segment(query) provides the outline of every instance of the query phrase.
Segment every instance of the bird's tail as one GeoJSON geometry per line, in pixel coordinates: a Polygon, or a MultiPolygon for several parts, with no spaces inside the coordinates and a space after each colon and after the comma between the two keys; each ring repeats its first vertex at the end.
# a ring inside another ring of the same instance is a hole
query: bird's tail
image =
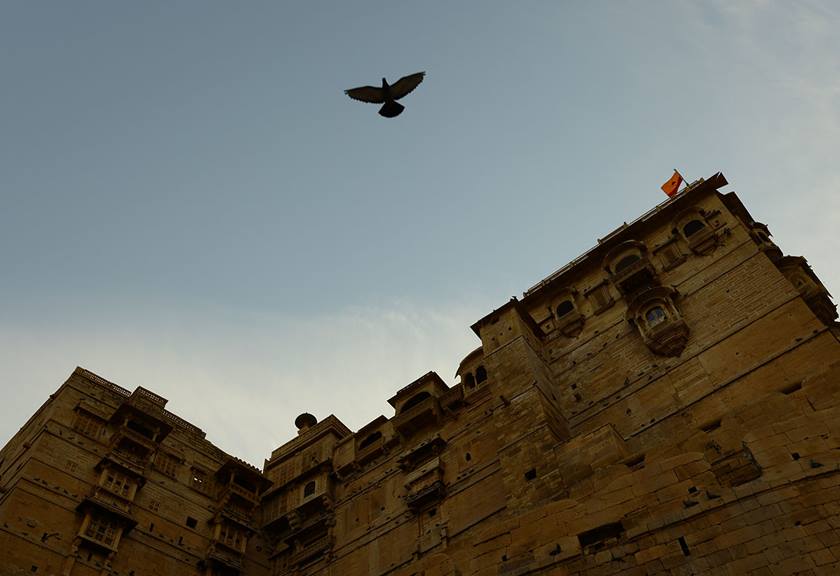
{"type": "Polygon", "coordinates": [[[379,113],[382,117],[391,118],[398,116],[404,110],[404,106],[394,101],[388,101],[380,108],[379,113]]]}

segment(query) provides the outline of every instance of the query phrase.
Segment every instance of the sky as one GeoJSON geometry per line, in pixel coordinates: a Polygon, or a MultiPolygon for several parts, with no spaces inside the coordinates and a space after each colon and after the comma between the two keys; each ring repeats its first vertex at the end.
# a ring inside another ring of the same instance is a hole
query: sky
{"type": "Polygon", "coordinates": [[[0,315],[0,442],[4,443],[79,365],[131,390],[141,385],[169,399],[168,409],[203,428],[212,443],[257,465],[294,434],[293,419],[302,412],[337,416],[353,430],[392,410],[385,401],[397,390],[432,369],[452,385],[459,361],[480,343],[468,326],[575,257],[623,222],[630,221],[664,199],[659,187],[677,167],[690,181],[722,171],[755,218],[767,223],[785,254],[804,255],[832,293],[840,293],[837,265],[840,195],[840,7],[837,3],[748,1],[440,2],[230,2],[222,1],[142,2],[9,0],[0,4],[0,315]],[[425,70],[428,77],[404,102],[407,110],[396,119],[380,118],[374,105],[351,101],[342,90],[425,70]]]}

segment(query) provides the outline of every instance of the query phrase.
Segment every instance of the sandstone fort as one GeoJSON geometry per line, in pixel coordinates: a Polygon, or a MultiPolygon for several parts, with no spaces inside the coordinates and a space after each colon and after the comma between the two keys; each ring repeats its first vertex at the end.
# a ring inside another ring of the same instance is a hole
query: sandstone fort
{"type": "Polygon", "coordinates": [[[460,362],[454,387],[431,371],[395,391],[388,401],[394,410],[353,432],[336,417],[299,416],[297,436],[274,450],[259,469],[210,444],[202,430],[168,410],[166,399],[141,387],[132,392],[78,367],[0,452],[0,575],[169,576],[392,575],[396,576],[681,574],[836,575],[840,572],[840,330],[829,294],[803,257],[787,255],[773,241],[767,225],[756,221],[718,173],[603,236],[590,250],[472,324],[480,345],[460,362]]]}

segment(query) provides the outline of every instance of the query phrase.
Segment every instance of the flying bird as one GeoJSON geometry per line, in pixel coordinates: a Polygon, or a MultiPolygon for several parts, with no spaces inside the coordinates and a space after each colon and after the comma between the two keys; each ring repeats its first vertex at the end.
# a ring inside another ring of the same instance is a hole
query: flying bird
{"type": "Polygon", "coordinates": [[[345,90],[346,94],[352,99],[368,103],[383,104],[378,113],[383,117],[392,118],[397,116],[404,110],[404,106],[396,102],[410,93],[423,81],[426,72],[419,72],[401,78],[390,86],[383,77],[381,88],[372,86],[364,86],[345,90]]]}

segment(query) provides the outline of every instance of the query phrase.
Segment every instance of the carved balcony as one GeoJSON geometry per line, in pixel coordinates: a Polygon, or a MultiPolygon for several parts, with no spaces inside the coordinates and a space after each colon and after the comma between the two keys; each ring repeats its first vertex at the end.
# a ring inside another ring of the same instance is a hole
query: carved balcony
{"type": "Polygon", "coordinates": [[[309,498],[301,504],[289,512],[288,516],[290,528],[294,532],[299,532],[305,530],[314,525],[324,522],[328,523],[332,521],[334,501],[330,495],[326,494],[321,494],[309,498]]]}
{"type": "Polygon", "coordinates": [[[656,272],[644,254],[632,263],[628,264],[613,272],[612,281],[619,291],[626,296],[632,295],[657,285],[656,272]]]}
{"type": "Polygon", "coordinates": [[[681,354],[687,344],[689,336],[689,329],[682,317],[675,301],[679,295],[675,289],[668,287],[658,286],[639,293],[628,303],[626,315],[628,321],[636,327],[645,344],[656,354],[667,356],[677,356],[681,354]]]}
{"type": "Polygon", "coordinates": [[[408,494],[406,498],[406,503],[409,509],[415,512],[428,508],[442,501],[445,496],[445,487],[442,481],[438,480],[426,486],[408,494]]]}
{"type": "Polygon", "coordinates": [[[701,255],[705,255],[714,251],[717,246],[718,240],[716,232],[709,225],[705,225],[701,228],[685,238],[688,246],[694,253],[701,255]]]}
{"type": "Polygon", "coordinates": [[[445,496],[445,485],[443,481],[443,464],[438,456],[418,468],[406,477],[405,484],[407,493],[405,500],[409,509],[415,513],[433,506],[442,501],[445,496]]]}
{"type": "Polygon", "coordinates": [[[356,450],[355,461],[358,465],[363,465],[377,458],[385,453],[385,448],[386,444],[385,439],[380,433],[379,437],[370,441],[366,445],[358,447],[356,450]]]}
{"type": "Polygon", "coordinates": [[[120,499],[103,490],[95,490],[94,493],[87,497],[80,505],[85,504],[97,507],[103,511],[116,515],[134,525],[136,521],[131,514],[131,503],[120,499]]]}
{"type": "Polygon", "coordinates": [[[568,337],[575,337],[581,332],[584,324],[584,317],[577,309],[573,309],[561,317],[556,319],[554,322],[555,329],[565,336],[568,337]]]}
{"type": "Polygon", "coordinates": [[[433,396],[429,396],[413,406],[403,411],[392,419],[393,425],[398,432],[404,436],[409,436],[418,431],[439,421],[441,414],[438,399],[433,396]]]}
{"type": "Polygon", "coordinates": [[[440,455],[446,445],[446,441],[437,434],[432,437],[401,453],[398,459],[398,464],[403,471],[412,471],[422,464],[440,455]]]}
{"type": "Polygon", "coordinates": [[[333,540],[331,535],[327,534],[315,540],[306,543],[297,545],[297,550],[290,555],[288,564],[300,567],[315,561],[327,555],[331,551],[333,544],[333,540]]]}
{"type": "Polygon", "coordinates": [[[224,486],[223,486],[219,494],[219,502],[227,502],[234,498],[239,499],[250,505],[255,506],[259,503],[259,495],[255,492],[239,485],[234,482],[232,482],[224,486]]]}
{"type": "Polygon", "coordinates": [[[232,505],[227,505],[218,510],[217,516],[227,518],[237,523],[250,530],[253,530],[254,526],[253,519],[253,513],[232,505]]]}
{"type": "Polygon", "coordinates": [[[128,470],[138,477],[141,484],[145,481],[144,476],[150,461],[148,457],[142,457],[127,451],[114,448],[104,456],[97,467],[98,468],[109,462],[117,465],[128,470]]]}
{"type": "Polygon", "coordinates": [[[215,541],[210,544],[206,554],[206,558],[209,563],[216,563],[230,569],[238,571],[242,570],[243,566],[243,554],[219,541],[215,541]]]}
{"type": "Polygon", "coordinates": [[[644,340],[650,349],[657,354],[665,356],[679,356],[684,349],[688,341],[689,335],[689,331],[688,327],[682,318],[671,318],[653,327],[643,331],[644,340]]]}
{"type": "Polygon", "coordinates": [[[115,493],[102,486],[94,486],[90,496],[90,500],[109,510],[117,509],[128,517],[131,513],[131,501],[127,498],[121,495],[115,493]]]}
{"type": "Polygon", "coordinates": [[[769,229],[764,223],[754,222],[750,231],[750,235],[753,239],[760,250],[765,253],[771,261],[776,262],[780,260],[783,256],[781,249],[771,240],[769,229]]]}
{"type": "Polygon", "coordinates": [[[830,327],[838,317],[837,309],[825,287],[813,271],[804,257],[786,256],[777,261],[776,265],[783,274],[800,294],[806,304],[818,319],[830,327]]]}

